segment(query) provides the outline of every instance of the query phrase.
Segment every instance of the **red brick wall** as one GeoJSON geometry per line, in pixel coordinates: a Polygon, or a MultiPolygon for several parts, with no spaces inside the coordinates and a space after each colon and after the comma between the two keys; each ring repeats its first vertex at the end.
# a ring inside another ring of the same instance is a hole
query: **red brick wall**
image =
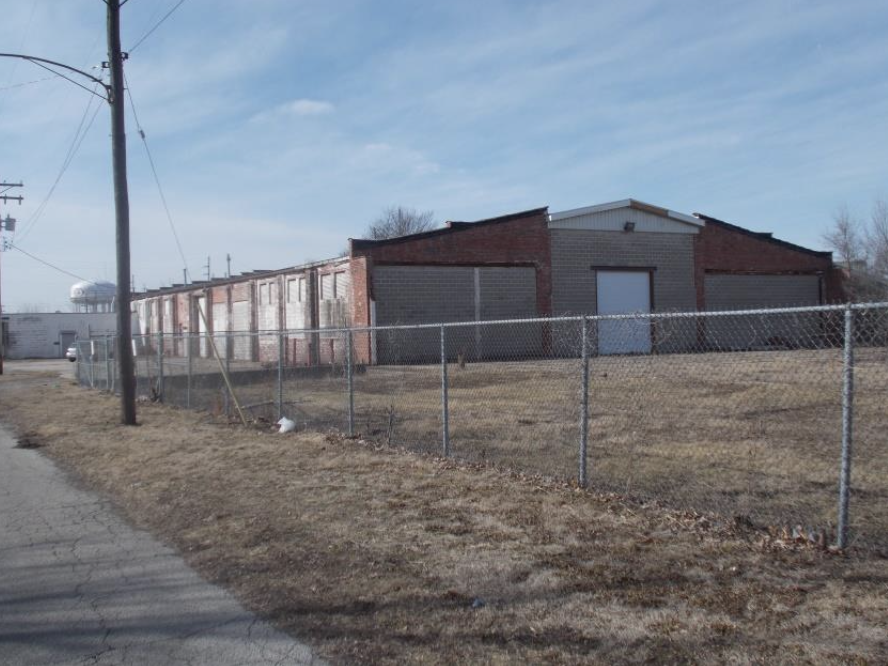
{"type": "MultiPolygon", "coordinates": [[[[352,262],[361,257],[366,257],[365,276],[372,275],[373,264],[464,265],[474,266],[519,264],[535,266],[536,272],[537,309],[540,316],[551,315],[551,256],[546,209],[505,220],[472,224],[456,223],[453,231],[403,241],[389,242],[384,244],[353,247],[352,262]]],[[[372,284],[368,284],[367,302],[372,298],[372,284]]],[[[355,286],[355,302],[360,298],[355,286]]],[[[352,280],[356,281],[357,276],[353,271],[352,280]]]]}
{"type": "MultiPolygon", "coordinates": [[[[368,265],[371,261],[366,257],[355,257],[350,259],[349,268],[351,279],[351,290],[350,301],[352,326],[357,327],[370,326],[370,317],[369,270],[368,265]]],[[[369,363],[371,359],[370,335],[366,333],[355,333],[354,338],[354,358],[357,363],[369,363]]]]}
{"type": "Polygon", "coordinates": [[[841,290],[833,271],[831,258],[806,252],[763,238],[759,238],[717,223],[707,222],[695,239],[695,279],[698,309],[705,309],[704,278],[706,271],[765,273],[823,273],[826,300],[832,300],[841,290]]]}

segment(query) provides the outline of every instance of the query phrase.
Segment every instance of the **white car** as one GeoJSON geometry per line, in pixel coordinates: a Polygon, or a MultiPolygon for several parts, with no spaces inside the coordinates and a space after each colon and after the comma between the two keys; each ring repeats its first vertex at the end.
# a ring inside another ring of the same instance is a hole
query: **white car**
{"type": "Polygon", "coordinates": [[[65,353],[65,356],[69,361],[74,362],[77,360],[77,348],[76,344],[68,347],[65,353]]]}

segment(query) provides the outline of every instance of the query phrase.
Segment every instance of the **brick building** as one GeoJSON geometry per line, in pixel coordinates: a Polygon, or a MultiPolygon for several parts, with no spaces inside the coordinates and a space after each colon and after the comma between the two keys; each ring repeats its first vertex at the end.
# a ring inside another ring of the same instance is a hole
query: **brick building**
{"type": "MultiPolygon", "coordinates": [[[[701,214],[688,215],[631,199],[550,214],[544,207],[474,222],[450,222],[441,229],[388,240],[351,240],[348,257],[275,271],[260,271],[222,280],[146,292],[134,296],[142,333],[263,331],[319,329],[312,333],[294,333],[286,335],[285,358],[292,364],[328,363],[342,357],[341,337],[322,334],[325,328],[516,319],[568,314],[726,310],[817,304],[842,299],[841,279],[829,252],[817,252],[701,214]],[[206,314],[206,323],[197,316],[198,305],[206,314]]],[[[604,321],[596,330],[599,353],[618,353],[680,350],[703,344],[746,348],[761,342],[748,335],[730,337],[716,326],[705,332],[688,320],[685,330],[674,330],[668,341],[656,340],[649,324],[639,325],[636,331],[614,330],[604,321]]],[[[557,331],[541,329],[519,337],[507,327],[471,327],[455,334],[449,348],[476,358],[559,352],[557,331]]],[[[429,359],[439,353],[435,336],[416,336],[406,345],[390,336],[363,334],[355,337],[355,353],[359,361],[381,363],[429,359]]],[[[231,350],[219,334],[220,354],[235,360],[276,361],[279,346],[275,337],[234,339],[231,350]]],[[[206,343],[192,353],[209,354],[206,343]]],[[[185,353],[173,346],[168,353],[185,353]]]]}

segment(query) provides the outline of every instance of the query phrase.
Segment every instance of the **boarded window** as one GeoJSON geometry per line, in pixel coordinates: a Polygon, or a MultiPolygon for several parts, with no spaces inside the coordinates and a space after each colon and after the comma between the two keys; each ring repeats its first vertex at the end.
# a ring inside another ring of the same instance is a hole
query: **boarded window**
{"type": "Polygon", "coordinates": [[[335,299],[335,283],[333,274],[320,275],[320,284],[321,300],[331,300],[335,299]]]}
{"type": "Polygon", "coordinates": [[[336,299],[348,299],[349,283],[349,277],[348,273],[344,271],[334,273],[334,295],[336,299]]]}

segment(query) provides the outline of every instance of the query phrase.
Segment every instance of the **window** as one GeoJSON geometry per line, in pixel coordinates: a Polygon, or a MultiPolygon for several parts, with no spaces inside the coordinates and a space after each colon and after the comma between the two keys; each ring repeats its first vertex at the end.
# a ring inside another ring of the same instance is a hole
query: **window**
{"type": "Polygon", "coordinates": [[[321,300],[335,300],[335,289],[334,274],[325,274],[320,276],[320,284],[321,300]]]}
{"type": "Polygon", "coordinates": [[[264,305],[269,304],[269,285],[268,283],[260,285],[259,300],[259,305],[264,305]]]}
{"type": "Polygon", "coordinates": [[[337,299],[347,299],[348,295],[348,291],[349,281],[347,272],[343,271],[340,271],[333,274],[334,282],[334,297],[337,299]]]}

